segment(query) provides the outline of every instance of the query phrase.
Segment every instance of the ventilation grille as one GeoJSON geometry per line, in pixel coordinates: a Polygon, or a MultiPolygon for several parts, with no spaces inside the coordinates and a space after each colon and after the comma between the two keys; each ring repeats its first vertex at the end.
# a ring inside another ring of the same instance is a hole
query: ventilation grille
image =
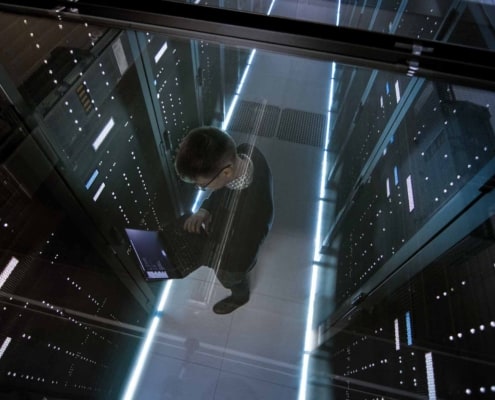
{"type": "Polygon", "coordinates": [[[93,104],[92,99],[90,95],[89,90],[86,85],[83,83],[77,87],[76,91],[79,99],[84,110],[86,114],[89,114],[92,109],[93,109],[93,104]]]}
{"type": "Polygon", "coordinates": [[[274,136],[277,128],[277,125],[280,112],[280,108],[272,105],[264,105],[260,103],[247,101],[240,101],[233,116],[228,128],[229,131],[235,131],[241,133],[250,134],[254,133],[257,119],[260,113],[264,110],[259,129],[257,133],[259,136],[270,137],[274,136]]]}
{"type": "Polygon", "coordinates": [[[285,109],[281,110],[279,107],[271,105],[264,105],[257,102],[245,101],[241,101],[237,104],[237,108],[227,129],[228,131],[249,134],[255,133],[255,126],[258,116],[262,111],[264,106],[264,111],[259,128],[258,135],[266,137],[276,137],[281,140],[319,147],[323,147],[324,143],[324,131],[326,119],[324,114],[314,113],[291,109],[285,109]]]}
{"type": "Polygon", "coordinates": [[[281,114],[280,122],[277,134],[277,138],[291,142],[315,146],[318,147],[323,147],[324,143],[325,114],[320,114],[302,111],[290,109],[284,109],[281,114]]]}

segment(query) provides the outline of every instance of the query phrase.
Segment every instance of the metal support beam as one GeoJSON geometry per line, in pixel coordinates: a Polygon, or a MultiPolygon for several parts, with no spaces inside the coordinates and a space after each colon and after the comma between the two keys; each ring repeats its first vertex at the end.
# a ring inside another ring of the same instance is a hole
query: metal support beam
{"type": "Polygon", "coordinates": [[[63,19],[99,23],[119,28],[155,30],[188,38],[215,40],[222,43],[263,49],[374,68],[389,70],[432,79],[443,80],[476,87],[495,89],[495,57],[493,51],[448,43],[410,38],[390,34],[292,19],[182,3],[164,1],[150,2],[132,2],[125,6],[116,7],[114,2],[106,0],[98,1],[43,1],[26,0],[0,3],[0,10],[29,14],[41,14],[63,19]]]}

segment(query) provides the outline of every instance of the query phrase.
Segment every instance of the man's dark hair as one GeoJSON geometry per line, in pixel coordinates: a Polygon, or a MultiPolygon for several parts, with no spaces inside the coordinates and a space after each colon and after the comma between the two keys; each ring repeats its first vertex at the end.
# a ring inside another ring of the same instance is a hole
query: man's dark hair
{"type": "Polygon", "coordinates": [[[193,181],[199,176],[207,178],[215,175],[223,168],[234,160],[236,156],[236,145],[232,137],[225,132],[217,128],[209,126],[203,126],[190,130],[179,145],[175,160],[175,168],[177,173],[182,180],[189,181],[193,181]]]}

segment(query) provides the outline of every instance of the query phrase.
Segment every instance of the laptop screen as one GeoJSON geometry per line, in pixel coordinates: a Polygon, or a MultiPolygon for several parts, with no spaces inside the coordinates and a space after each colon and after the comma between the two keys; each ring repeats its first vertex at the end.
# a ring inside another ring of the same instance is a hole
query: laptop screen
{"type": "Polygon", "coordinates": [[[172,264],[168,256],[158,231],[152,231],[126,228],[125,230],[134,251],[136,255],[141,269],[146,279],[160,279],[175,278],[177,274],[175,273],[176,268],[172,264]]]}

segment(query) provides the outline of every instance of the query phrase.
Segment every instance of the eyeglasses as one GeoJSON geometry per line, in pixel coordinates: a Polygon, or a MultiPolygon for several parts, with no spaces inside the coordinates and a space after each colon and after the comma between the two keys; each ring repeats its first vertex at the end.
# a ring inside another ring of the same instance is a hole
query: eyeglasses
{"type": "Polygon", "coordinates": [[[201,185],[196,183],[195,186],[195,187],[197,190],[206,191],[209,185],[218,178],[218,177],[223,171],[232,166],[232,164],[230,164],[219,170],[219,171],[212,179],[205,184],[203,184],[201,185]]]}

